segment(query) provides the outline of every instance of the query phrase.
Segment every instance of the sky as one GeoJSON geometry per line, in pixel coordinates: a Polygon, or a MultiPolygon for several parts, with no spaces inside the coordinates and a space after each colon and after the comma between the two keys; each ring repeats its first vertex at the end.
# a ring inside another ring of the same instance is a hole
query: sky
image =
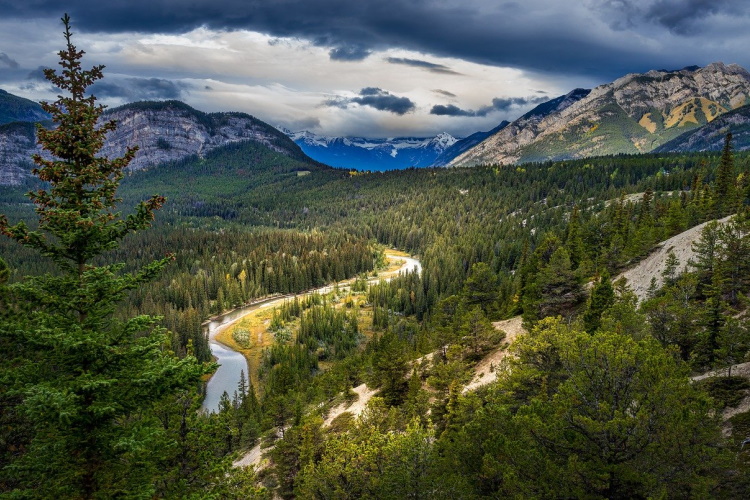
{"type": "Polygon", "coordinates": [[[241,111],[292,131],[307,130],[323,135],[380,138],[406,136],[429,137],[445,131],[457,137],[493,128],[503,120],[513,120],[541,102],[579,88],[591,88],[624,75],[656,69],[674,69],[720,61],[750,67],[750,0],[186,0],[0,0],[0,89],[34,100],[54,99],[58,92],[43,79],[42,68],[58,66],[56,53],[63,45],[61,17],[66,11],[72,18],[75,45],[86,52],[85,65],[105,64],[105,78],[92,89],[102,103],[112,106],[140,100],[179,99],[202,111],[241,111]]]}

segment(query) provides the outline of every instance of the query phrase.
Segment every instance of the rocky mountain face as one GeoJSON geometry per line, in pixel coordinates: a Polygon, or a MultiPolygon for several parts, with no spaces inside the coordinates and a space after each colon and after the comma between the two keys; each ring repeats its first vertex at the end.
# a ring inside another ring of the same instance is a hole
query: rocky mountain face
{"type": "Polygon", "coordinates": [[[732,146],[735,150],[742,151],[750,150],[750,104],[723,114],[707,124],[683,134],[655,149],[654,152],[683,152],[706,151],[721,151],[724,145],[725,138],[728,131],[733,134],[732,146]]]}
{"type": "Polygon", "coordinates": [[[18,121],[25,122],[41,122],[49,119],[50,117],[41,107],[39,104],[33,101],[10,94],[0,88],[0,124],[4,124],[18,121]]]}
{"type": "Polygon", "coordinates": [[[705,67],[690,67],[675,71],[653,70],[643,74],[629,74],[611,83],[599,86],[590,91],[578,89],[567,95],[541,105],[452,161],[450,165],[474,165],[484,163],[510,163],[575,158],[608,154],[649,152],[689,130],[711,122],[719,116],[750,102],[750,73],[740,66],[713,63],[705,67]]]}
{"type": "Polygon", "coordinates": [[[497,133],[511,123],[504,120],[496,127],[489,131],[483,132],[477,132],[465,138],[458,140],[451,146],[445,149],[434,161],[432,166],[444,166],[449,165],[452,160],[480,143],[487,138],[497,133]]]}
{"type": "Polygon", "coordinates": [[[307,131],[295,132],[283,130],[307,155],[316,160],[335,167],[363,170],[378,171],[431,166],[435,164],[437,158],[459,141],[446,132],[432,138],[407,138],[369,139],[357,137],[337,137],[319,136],[307,131]]]}
{"type": "MultiPolygon", "coordinates": [[[[242,113],[202,113],[179,101],[141,102],[126,105],[106,112],[103,118],[117,120],[118,128],[109,134],[101,153],[109,157],[120,157],[128,147],[136,145],[139,149],[128,169],[137,170],[184,158],[193,155],[201,156],[212,150],[225,145],[241,141],[256,141],[277,152],[299,159],[307,158],[298,146],[273,127],[249,115],[242,113]]],[[[12,123],[0,126],[0,184],[18,184],[28,177],[31,166],[30,158],[33,153],[42,151],[36,143],[34,127],[30,124],[12,123]]]]}
{"type": "Polygon", "coordinates": [[[30,175],[30,171],[34,166],[30,156],[37,151],[35,124],[30,122],[14,122],[8,124],[0,125],[0,185],[17,185],[30,175]]]}

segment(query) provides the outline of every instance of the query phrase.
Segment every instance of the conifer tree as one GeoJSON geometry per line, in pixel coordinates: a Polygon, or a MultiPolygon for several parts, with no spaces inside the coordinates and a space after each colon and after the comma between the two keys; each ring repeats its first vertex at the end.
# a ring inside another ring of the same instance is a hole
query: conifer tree
{"type": "Polygon", "coordinates": [[[579,268],[585,258],[585,253],[584,246],[581,235],[580,212],[578,205],[573,208],[566,232],[565,245],[570,255],[571,265],[574,270],[579,268]]]}
{"type": "Polygon", "coordinates": [[[734,196],[734,163],[732,151],[732,135],[730,131],[726,136],[719,165],[717,169],[716,176],[713,200],[714,204],[714,216],[719,217],[725,215],[729,208],[734,208],[733,198],[734,196]]]}
{"type": "Polygon", "coordinates": [[[1,483],[19,497],[74,498],[152,497],[158,464],[165,445],[163,428],[148,414],[153,405],[178,390],[194,387],[204,369],[191,356],[179,361],[169,349],[168,338],[156,325],[153,317],[141,316],[118,322],[113,315],[116,305],[127,293],[154,277],[171,259],[166,257],[128,274],[121,264],[93,265],[94,259],[115,248],[127,234],[147,228],[164,201],[159,195],[139,204],[132,214],[122,218],[117,211],[116,189],[136,151],[130,148],[123,157],[111,160],[99,155],[106,134],[115,129],[115,122],[98,123],[104,107],[86,89],[102,76],[103,65],[84,70],[81,65],[83,53],[72,44],[70,18],[66,13],[63,19],[66,48],[59,52],[61,72],[45,69],[45,77],[64,92],[55,102],[41,104],[58,125],[51,129],[38,128],[38,140],[50,156],[34,155],[35,174],[49,186],[28,194],[39,217],[38,230],[31,230],[23,221],[11,226],[5,216],[0,216],[0,232],[50,259],[57,265],[58,273],[32,277],[11,287],[13,316],[0,325],[2,344],[10,347],[2,364],[3,396],[9,396],[29,436],[20,453],[3,467],[1,483]]]}
{"type": "Polygon", "coordinates": [[[591,294],[587,309],[583,316],[585,330],[592,335],[600,326],[603,313],[609,309],[613,304],[615,300],[615,296],[614,289],[611,282],[609,273],[606,270],[602,272],[599,282],[595,284],[591,294]]]}
{"type": "Polygon", "coordinates": [[[665,261],[664,265],[664,269],[661,274],[662,274],[663,282],[664,286],[672,286],[675,284],[678,277],[678,269],[680,264],[679,260],[674,253],[673,250],[670,250],[665,261]]]}
{"type": "Polygon", "coordinates": [[[492,316],[496,309],[496,303],[498,299],[497,281],[497,277],[490,267],[485,262],[478,262],[472,266],[469,275],[465,281],[463,293],[466,299],[467,304],[471,306],[478,305],[487,316],[492,316]]]}

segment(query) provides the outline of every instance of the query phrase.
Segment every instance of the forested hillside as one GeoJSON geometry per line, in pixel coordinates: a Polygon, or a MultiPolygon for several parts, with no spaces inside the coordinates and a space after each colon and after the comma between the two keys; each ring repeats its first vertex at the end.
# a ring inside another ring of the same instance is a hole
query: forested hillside
{"type": "MultiPolygon", "coordinates": [[[[373,269],[378,253],[368,240],[420,254],[425,271],[371,290],[366,301],[373,305],[372,326],[378,332],[370,343],[334,341],[323,365],[298,346],[327,344],[325,337],[338,322],[334,308],[306,327],[291,325],[298,347],[273,347],[264,359],[260,385],[210,420],[230,423],[225,441],[218,429],[216,457],[253,443],[264,431],[298,422],[307,429],[285,433],[268,473],[284,483],[283,493],[307,496],[306,489],[292,481],[304,468],[286,470],[283,443],[312,431],[304,409],[364,381],[378,388],[388,417],[378,430],[368,427],[346,430],[347,440],[364,431],[362,447],[381,433],[397,428],[432,407],[430,420],[409,424],[400,453],[411,453],[410,441],[425,432],[448,439],[447,427],[452,411],[458,397],[453,381],[464,380],[474,363],[497,344],[487,321],[521,313],[530,327],[546,316],[581,317],[581,331],[628,330],[640,342],[653,335],[664,346],[675,346],[696,371],[741,359],[741,345],[727,354],[721,350],[728,326],[718,318],[707,340],[706,320],[713,310],[721,319],[739,306],[744,281],[731,281],[719,288],[688,288],[687,316],[678,311],[675,293],[666,288],[638,312],[620,284],[591,312],[585,282],[612,274],[645,256],[656,243],[695,224],[742,209],[747,197],[745,156],[736,157],[730,171],[717,170],[720,158],[706,155],[609,157],[561,163],[531,164],[516,168],[434,169],[368,174],[304,167],[289,159],[267,158],[253,146],[242,145],[126,177],[121,190],[126,205],[150,192],[166,193],[168,200],[156,228],[125,241],[123,247],[108,258],[135,266],[172,250],[177,257],[157,281],[134,292],[118,313],[125,317],[142,312],[164,315],[176,353],[192,352],[204,361],[209,355],[199,325],[208,315],[266,294],[301,290],[373,269]],[[438,348],[442,354],[415,375],[422,387],[407,384],[408,359],[438,348]],[[334,325],[319,331],[312,324],[328,324],[334,325]],[[290,359],[294,364],[278,372],[290,359]]],[[[2,251],[17,275],[45,270],[43,262],[8,247],[2,251]]],[[[314,456],[338,456],[334,441],[325,440],[314,456]]],[[[430,481],[451,477],[447,470],[436,469],[430,481]]],[[[4,201],[11,205],[18,196],[6,190],[4,201]]],[[[475,484],[477,495],[493,486],[475,484]]],[[[431,445],[425,459],[442,448],[431,445]]],[[[655,356],[663,348],[648,344],[655,356]]],[[[727,264],[743,260],[725,257],[727,264]]]]}

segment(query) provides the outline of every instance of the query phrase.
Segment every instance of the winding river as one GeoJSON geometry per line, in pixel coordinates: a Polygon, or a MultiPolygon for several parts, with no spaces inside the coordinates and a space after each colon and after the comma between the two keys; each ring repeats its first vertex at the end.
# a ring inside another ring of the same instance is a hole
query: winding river
{"type": "MultiPolygon", "coordinates": [[[[225,391],[231,397],[237,389],[243,370],[247,381],[248,377],[248,366],[247,361],[243,355],[216,340],[217,334],[250,313],[261,308],[277,306],[295,296],[292,295],[265,299],[236,309],[213,319],[204,325],[204,332],[209,336],[209,347],[219,366],[208,382],[206,389],[206,395],[201,408],[207,412],[217,412],[221,396],[225,391]]],[[[422,268],[420,261],[412,257],[391,255],[386,252],[390,260],[404,261],[402,265],[398,270],[390,272],[385,278],[387,280],[401,272],[410,272],[415,270],[421,274],[422,268]]],[[[314,293],[327,293],[333,290],[336,285],[328,285],[318,289],[299,294],[300,297],[314,293]]],[[[377,277],[369,281],[376,284],[383,277],[377,277]]],[[[348,286],[339,284],[339,288],[343,289],[348,286]]]]}

